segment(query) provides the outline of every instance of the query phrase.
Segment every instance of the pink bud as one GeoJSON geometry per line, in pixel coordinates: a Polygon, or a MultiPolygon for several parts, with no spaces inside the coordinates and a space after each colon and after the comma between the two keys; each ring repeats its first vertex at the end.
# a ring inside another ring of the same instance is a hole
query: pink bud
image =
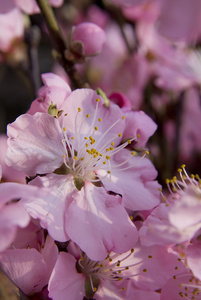
{"type": "MultiPolygon", "coordinates": [[[[92,23],[86,22],[87,23],[82,23],[78,25],[73,28],[72,37],[71,47],[73,51],[77,52],[75,47],[73,46],[81,42],[83,51],[82,55],[84,56],[88,56],[97,54],[97,53],[101,52],[104,43],[106,39],[106,35],[104,31],[97,25],[92,23]]],[[[80,54],[82,53],[77,53],[80,54]]]]}

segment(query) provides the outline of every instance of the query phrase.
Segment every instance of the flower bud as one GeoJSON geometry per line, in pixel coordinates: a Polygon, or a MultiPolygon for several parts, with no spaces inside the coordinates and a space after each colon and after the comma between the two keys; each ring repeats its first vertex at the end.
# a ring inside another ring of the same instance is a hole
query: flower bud
{"type": "Polygon", "coordinates": [[[104,31],[97,25],[92,23],[86,22],[78,25],[74,27],[72,31],[72,35],[71,39],[70,46],[71,51],[79,55],[84,56],[89,56],[98,54],[102,49],[104,43],[106,39],[106,35],[104,31]]]}

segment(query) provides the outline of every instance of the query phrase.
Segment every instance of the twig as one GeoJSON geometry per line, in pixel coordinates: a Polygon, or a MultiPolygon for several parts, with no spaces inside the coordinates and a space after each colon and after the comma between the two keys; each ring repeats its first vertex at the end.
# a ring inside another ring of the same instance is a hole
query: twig
{"type": "Polygon", "coordinates": [[[67,73],[71,81],[73,88],[81,88],[86,86],[86,85],[80,75],[77,71],[75,67],[73,62],[68,60],[65,56],[64,54],[67,49],[63,38],[61,33],[57,22],[52,8],[49,2],[49,0],[36,0],[37,3],[41,11],[50,34],[57,48],[58,53],[57,57],[60,63],[63,67],[67,73]]]}

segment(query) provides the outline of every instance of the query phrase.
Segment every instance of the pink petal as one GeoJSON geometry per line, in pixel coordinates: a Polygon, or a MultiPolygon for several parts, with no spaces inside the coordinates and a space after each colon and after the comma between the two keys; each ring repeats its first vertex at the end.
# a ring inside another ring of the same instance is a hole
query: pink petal
{"type": "Polygon", "coordinates": [[[27,113],[34,115],[37,112],[43,112],[47,113],[48,109],[51,104],[52,103],[57,106],[57,109],[60,110],[60,108],[63,103],[67,98],[71,92],[70,86],[59,76],[55,74],[51,73],[46,73],[41,75],[44,85],[45,86],[41,87],[38,93],[38,98],[35,99],[32,103],[30,108],[27,113]]]}
{"type": "MultiPolygon", "coordinates": [[[[148,210],[153,208],[159,204],[160,194],[158,190],[160,186],[155,180],[157,173],[152,163],[146,158],[141,159],[138,157],[131,157],[128,163],[127,163],[122,166],[115,168],[119,164],[125,161],[131,155],[130,151],[125,149],[118,153],[111,160],[111,175],[110,179],[106,177],[101,180],[108,191],[112,191],[116,193],[121,194],[123,198],[123,203],[125,207],[134,210],[148,210]],[[121,171],[120,170],[128,167],[130,168],[121,171]]],[[[105,171],[99,171],[98,169],[97,174],[103,176],[105,175],[105,171]]]]}
{"type": "Polygon", "coordinates": [[[189,245],[186,250],[187,261],[188,265],[194,276],[196,276],[200,281],[201,279],[201,248],[200,244],[196,245],[189,245]]]}
{"type": "Polygon", "coordinates": [[[92,260],[102,260],[107,256],[108,252],[113,251],[116,253],[120,253],[125,252],[133,247],[137,240],[137,231],[121,204],[121,198],[118,196],[109,195],[102,187],[96,187],[88,181],[80,192],[75,193],[73,196],[74,199],[68,209],[65,215],[65,227],[69,236],[92,260]],[[76,227],[74,223],[77,218],[76,227]]]}
{"type": "Polygon", "coordinates": [[[58,120],[51,116],[47,114],[41,113],[36,113],[34,116],[26,114],[22,115],[16,119],[17,120],[8,126],[8,131],[7,133],[9,137],[8,143],[9,147],[7,153],[6,164],[14,166],[18,169],[23,171],[29,175],[34,175],[37,173],[41,174],[45,173],[52,172],[57,168],[61,166],[63,162],[63,154],[64,150],[62,142],[62,131],[59,125],[58,120]]]}
{"type": "Polygon", "coordinates": [[[30,218],[28,214],[25,210],[21,205],[20,203],[12,203],[7,205],[2,209],[0,211],[0,241],[1,239],[0,247],[0,251],[3,251],[7,249],[14,240],[16,235],[17,229],[18,226],[23,228],[27,226],[30,220],[30,218]]]}
{"type": "Polygon", "coordinates": [[[120,108],[112,102],[109,107],[104,106],[104,101],[101,96],[97,95],[95,91],[88,89],[77,89],[71,93],[68,99],[61,108],[64,110],[64,113],[68,113],[64,120],[67,131],[73,136],[76,132],[82,142],[86,135],[91,135],[92,130],[90,130],[96,112],[96,116],[95,121],[93,128],[97,125],[98,129],[93,135],[93,137],[96,141],[96,145],[98,144],[98,149],[99,149],[106,144],[104,143],[112,138],[117,137],[113,140],[114,146],[120,144],[121,138],[117,135],[123,132],[125,120],[122,119],[123,114],[120,108]],[[96,108],[97,103],[96,101],[97,97],[99,99],[97,113],[96,108]],[[112,126],[117,120],[119,120],[116,125],[112,126]],[[90,114],[89,118],[86,118],[86,114],[90,114]],[[81,108],[81,110],[78,114],[78,108],[81,108]],[[100,117],[102,120],[100,123],[98,120],[100,117]],[[104,137],[102,140],[101,138],[104,133],[104,137]],[[107,130],[111,127],[111,128],[108,132],[107,130]]]}
{"type": "Polygon", "coordinates": [[[85,294],[84,286],[85,282],[85,275],[77,272],[76,269],[76,261],[74,257],[70,254],[62,252],[61,252],[54,268],[48,285],[49,295],[51,297],[55,300],[64,300],[68,299],[73,300],[82,300],[85,294]]]}
{"type": "Polygon", "coordinates": [[[52,189],[52,192],[48,196],[42,197],[34,200],[25,199],[21,199],[22,204],[33,218],[38,218],[42,227],[47,229],[51,237],[58,241],[63,242],[67,241],[69,239],[64,229],[64,215],[66,208],[68,204],[69,198],[71,199],[71,195],[75,188],[72,179],[70,175],[65,175],[65,176],[53,174],[48,175],[43,177],[39,177],[31,181],[31,184],[36,186],[43,187],[47,187],[52,189]]]}
{"type": "Polygon", "coordinates": [[[125,128],[122,139],[127,139],[132,137],[136,137],[136,143],[137,141],[136,148],[145,147],[146,144],[149,138],[153,135],[157,128],[157,126],[155,122],[146,114],[142,111],[130,111],[126,113],[125,114],[126,118],[125,119],[126,121],[125,128]],[[140,137],[138,139],[137,136],[139,133],[140,137]]]}
{"type": "Polygon", "coordinates": [[[46,285],[48,281],[47,272],[47,267],[44,261],[42,256],[39,252],[34,249],[15,249],[13,250],[8,250],[0,254],[0,259],[2,268],[7,275],[11,278],[16,285],[20,287],[25,294],[29,294],[35,292],[39,292],[46,285]]]}

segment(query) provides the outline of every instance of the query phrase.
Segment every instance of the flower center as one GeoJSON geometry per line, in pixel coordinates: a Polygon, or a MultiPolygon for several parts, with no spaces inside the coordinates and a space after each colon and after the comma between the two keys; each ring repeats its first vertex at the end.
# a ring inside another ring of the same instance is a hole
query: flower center
{"type": "MultiPolygon", "coordinates": [[[[129,139],[123,143],[116,147],[117,141],[121,140],[122,133],[115,130],[115,126],[125,118],[125,116],[123,116],[114,121],[106,130],[103,130],[104,126],[99,128],[100,123],[105,122],[98,116],[100,99],[96,99],[96,105],[93,117],[88,112],[84,118],[80,107],[78,107],[74,122],[74,131],[72,135],[71,131],[63,124],[63,138],[62,142],[64,146],[64,153],[63,155],[64,163],[69,172],[74,176],[74,180],[76,187],[80,190],[86,180],[93,182],[100,182],[101,178],[96,176],[96,170],[105,170],[106,174],[105,177],[111,174],[112,168],[111,157],[113,156],[123,149],[134,140],[136,140],[136,138],[129,139]],[[87,129],[83,137],[83,127],[87,129]]],[[[115,166],[115,169],[118,165],[122,169],[135,153],[134,151],[130,151],[127,159],[120,164],[115,166]]],[[[68,118],[67,113],[63,118],[68,118]]]]}
{"type": "Polygon", "coordinates": [[[185,193],[188,188],[192,189],[197,195],[198,193],[200,198],[201,194],[201,180],[198,174],[194,175],[192,174],[189,176],[185,168],[185,167],[184,163],[178,170],[180,177],[180,179],[177,179],[177,177],[175,175],[171,180],[167,179],[166,181],[169,191],[173,195],[177,193],[181,195],[185,193]]]}
{"type": "MultiPolygon", "coordinates": [[[[148,255],[147,258],[137,261],[139,262],[133,263],[131,259],[129,265],[127,259],[134,255],[134,249],[131,250],[124,254],[111,253],[102,261],[93,261],[88,258],[84,252],[81,257],[77,262],[77,272],[86,274],[86,281],[88,284],[88,288],[86,291],[86,295],[92,297],[97,290],[100,282],[105,283],[110,283],[122,281],[122,283],[119,288],[120,290],[125,291],[124,283],[126,283],[128,279],[132,278],[139,275],[139,272],[135,273],[135,266],[142,264],[146,260],[152,259],[152,255],[148,255]]],[[[146,267],[140,273],[140,274],[148,272],[147,271],[146,267]]],[[[118,288],[117,286],[114,286],[114,290],[118,288]]]]}

